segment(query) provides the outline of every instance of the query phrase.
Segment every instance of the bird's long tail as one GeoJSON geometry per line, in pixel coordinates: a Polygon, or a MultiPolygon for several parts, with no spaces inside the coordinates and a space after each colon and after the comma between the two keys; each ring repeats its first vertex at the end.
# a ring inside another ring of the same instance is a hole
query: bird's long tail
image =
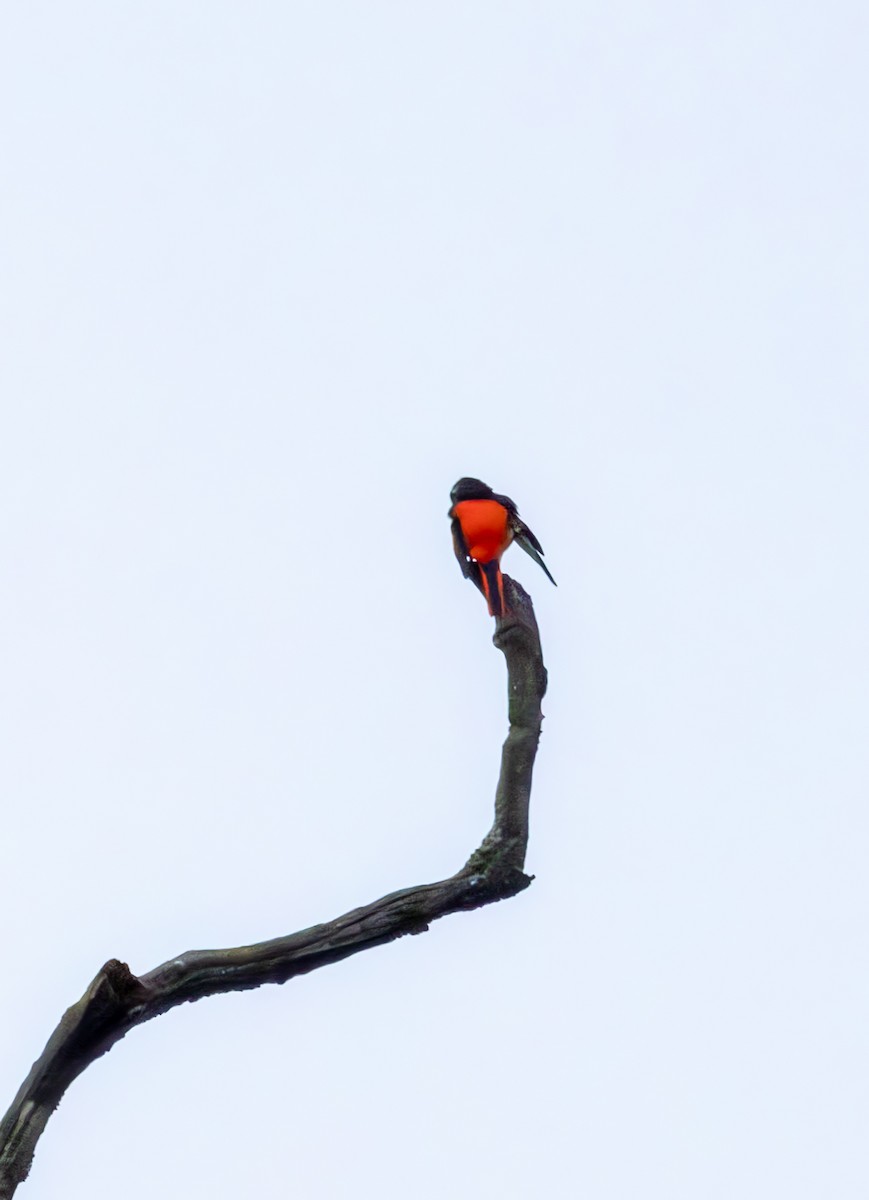
{"type": "Polygon", "coordinates": [[[503,577],[497,559],[487,563],[478,563],[480,570],[480,578],[483,592],[487,600],[490,615],[494,617],[503,617],[505,609],[503,577]]]}

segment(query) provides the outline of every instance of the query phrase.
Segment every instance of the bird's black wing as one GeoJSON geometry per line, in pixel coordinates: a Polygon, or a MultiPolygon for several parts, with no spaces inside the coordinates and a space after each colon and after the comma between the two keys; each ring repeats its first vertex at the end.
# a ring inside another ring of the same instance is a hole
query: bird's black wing
{"type": "Polygon", "coordinates": [[[514,501],[510,498],[501,494],[492,493],[491,499],[502,505],[510,513],[511,517],[518,516],[518,508],[514,501]]]}
{"type": "Polygon", "coordinates": [[[492,498],[508,510],[510,526],[513,532],[513,540],[533,559],[538,563],[552,583],[557,586],[554,579],[542,559],[543,549],[538,539],[523,521],[519,518],[517,506],[512,499],[504,495],[494,493],[492,498]]]}
{"type": "Polygon", "coordinates": [[[546,575],[556,587],[556,582],[542,559],[543,550],[539,541],[525,523],[514,514],[511,514],[511,526],[514,536],[513,541],[519,546],[541,567],[546,575]]]}
{"type": "Polygon", "coordinates": [[[471,579],[481,592],[485,593],[483,586],[480,566],[470,558],[459,520],[453,516],[451,524],[454,551],[464,577],[471,579]]]}

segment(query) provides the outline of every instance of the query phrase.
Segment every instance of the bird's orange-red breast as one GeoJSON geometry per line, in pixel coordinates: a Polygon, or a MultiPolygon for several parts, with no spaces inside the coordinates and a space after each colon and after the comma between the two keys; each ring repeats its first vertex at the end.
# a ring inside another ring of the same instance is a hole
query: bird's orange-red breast
{"type": "Polygon", "coordinates": [[[542,559],[542,547],[532,532],[519,517],[517,506],[509,497],[495,493],[488,485],[473,477],[462,477],[451,490],[452,505],[448,514],[451,518],[455,554],[465,577],[470,578],[485,596],[491,616],[502,617],[505,611],[503,580],[500,568],[500,557],[513,541],[520,545],[542,568],[553,584],[554,580],[542,559]]]}
{"type": "Polygon", "coordinates": [[[499,502],[487,499],[477,500],[470,499],[457,503],[452,510],[454,515],[458,518],[470,557],[479,562],[487,562],[500,557],[509,544],[513,534],[509,527],[508,510],[499,502]]]}

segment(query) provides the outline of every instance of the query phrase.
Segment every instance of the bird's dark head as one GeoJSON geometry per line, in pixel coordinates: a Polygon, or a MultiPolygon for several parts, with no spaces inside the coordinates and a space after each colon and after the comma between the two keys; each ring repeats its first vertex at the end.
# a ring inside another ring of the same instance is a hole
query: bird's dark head
{"type": "Polygon", "coordinates": [[[456,482],[451,491],[450,497],[453,504],[469,500],[476,500],[491,499],[493,495],[492,489],[481,480],[471,477],[463,477],[456,482]]]}

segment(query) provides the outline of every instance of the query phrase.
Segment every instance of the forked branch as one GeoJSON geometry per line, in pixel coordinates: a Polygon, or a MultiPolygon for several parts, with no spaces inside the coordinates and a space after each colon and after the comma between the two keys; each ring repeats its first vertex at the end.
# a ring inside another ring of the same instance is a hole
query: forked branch
{"type": "Polygon", "coordinates": [[[28,1174],[36,1145],[50,1116],[73,1080],[131,1029],[183,1003],[220,993],[279,983],[408,934],[424,933],[434,919],[508,898],[527,887],[532,880],[524,873],[532,773],[541,727],[541,701],[547,685],[536,621],[530,598],[516,582],[504,576],[508,614],[497,622],[494,643],[505,655],[508,673],[509,731],[503,747],[493,827],[459,873],[439,882],[402,889],[328,922],[293,934],[244,947],[185,952],[137,978],[116,958],[104,964],[80,1000],[67,1010],[0,1124],[0,1200],[8,1200],[28,1174]]]}

